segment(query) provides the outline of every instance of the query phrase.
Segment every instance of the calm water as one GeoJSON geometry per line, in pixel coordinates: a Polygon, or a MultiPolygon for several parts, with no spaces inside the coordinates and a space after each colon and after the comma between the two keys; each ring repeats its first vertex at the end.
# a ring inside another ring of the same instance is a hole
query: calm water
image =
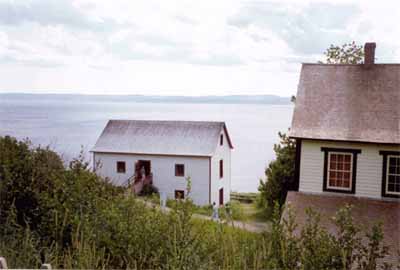
{"type": "MultiPolygon", "coordinates": [[[[41,99],[39,95],[28,98],[5,97],[0,95],[0,135],[11,135],[20,139],[28,137],[34,144],[49,145],[63,155],[64,159],[69,160],[77,155],[82,146],[86,152],[92,147],[105,125],[108,119],[188,120],[221,121],[226,121],[235,149],[232,154],[232,190],[249,192],[257,190],[259,179],[264,176],[264,170],[266,166],[274,157],[273,146],[278,140],[277,131],[286,131],[290,124],[293,106],[289,105],[217,104],[168,104],[158,103],[108,102],[87,99],[79,100],[71,100],[57,97],[41,99]]],[[[86,157],[90,158],[89,152],[86,157]]]]}

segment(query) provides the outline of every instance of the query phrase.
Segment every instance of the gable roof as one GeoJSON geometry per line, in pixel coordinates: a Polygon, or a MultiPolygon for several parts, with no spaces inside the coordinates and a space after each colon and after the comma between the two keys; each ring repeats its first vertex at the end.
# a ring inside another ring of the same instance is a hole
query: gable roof
{"type": "Polygon", "coordinates": [[[376,64],[367,70],[363,65],[349,65],[303,64],[302,67],[292,122],[290,136],[294,138],[302,138],[328,140],[336,140],[379,143],[400,144],[400,64],[376,64]]]}
{"type": "Polygon", "coordinates": [[[230,147],[233,148],[224,122],[209,122],[187,121],[159,121],[137,120],[109,120],[107,124],[91,152],[120,153],[127,153],[161,155],[203,156],[212,156],[214,153],[218,144],[221,131],[224,130],[230,147]]]}

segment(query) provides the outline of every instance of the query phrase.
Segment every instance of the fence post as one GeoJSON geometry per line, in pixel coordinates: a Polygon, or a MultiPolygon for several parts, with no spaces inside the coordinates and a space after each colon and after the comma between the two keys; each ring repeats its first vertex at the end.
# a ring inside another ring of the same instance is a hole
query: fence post
{"type": "Polygon", "coordinates": [[[41,269],[45,269],[50,270],[52,269],[51,264],[42,264],[41,269]]]}
{"type": "Polygon", "coordinates": [[[4,257],[0,257],[0,269],[8,269],[7,263],[5,258],[4,257]]]}

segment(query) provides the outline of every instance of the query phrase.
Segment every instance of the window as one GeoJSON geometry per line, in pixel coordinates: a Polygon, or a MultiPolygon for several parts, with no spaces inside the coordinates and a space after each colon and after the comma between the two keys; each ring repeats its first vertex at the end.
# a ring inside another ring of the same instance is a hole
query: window
{"type": "Polygon", "coordinates": [[[118,161],[117,164],[117,173],[125,173],[126,171],[126,166],[125,162],[121,161],[118,161]]]}
{"type": "Polygon", "coordinates": [[[396,197],[400,198],[400,152],[390,151],[380,151],[380,154],[383,155],[383,162],[382,185],[382,196],[387,197],[396,197]]]}
{"type": "Polygon", "coordinates": [[[357,160],[357,154],[361,153],[361,150],[352,149],[348,149],[328,148],[322,147],[321,151],[325,152],[324,165],[323,191],[339,192],[346,193],[355,193],[356,168],[357,160]]]}
{"type": "Polygon", "coordinates": [[[182,190],[175,190],[175,199],[184,199],[184,191],[182,190]]]}
{"type": "Polygon", "coordinates": [[[223,134],[221,134],[220,137],[220,144],[222,147],[223,143],[223,134]]]}
{"type": "Polygon", "coordinates": [[[329,188],[338,189],[351,190],[351,182],[352,170],[351,166],[352,162],[352,154],[347,153],[343,153],[331,152],[328,159],[328,180],[327,187],[329,188]]]}
{"type": "Polygon", "coordinates": [[[400,195],[400,156],[388,156],[387,169],[387,176],[386,193],[395,194],[400,195]]]}
{"type": "Polygon", "coordinates": [[[219,172],[220,178],[223,178],[223,160],[220,160],[219,163],[219,172]]]}
{"type": "Polygon", "coordinates": [[[177,176],[181,177],[185,175],[184,164],[175,164],[175,176],[177,176]]]}

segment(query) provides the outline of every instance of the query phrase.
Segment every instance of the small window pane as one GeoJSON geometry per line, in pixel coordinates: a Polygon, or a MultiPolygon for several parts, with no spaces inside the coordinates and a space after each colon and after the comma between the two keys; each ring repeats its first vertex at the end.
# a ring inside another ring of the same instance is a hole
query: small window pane
{"type": "Polygon", "coordinates": [[[396,174],[396,170],[397,171],[395,166],[393,166],[389,165],[389,174],[396,174]]]}
{"type": "Polygon", "coordinates": [[[345,158],[345,162],[350,163],[351,161],[351,156],[350,155],[346,155],[345,158]]]}
{"type": "Polygon", "coordinates": [[[180,177],[185,175],[184,164],[176,164],[175,167],[175,176],[180,176],[180,177]]]}
{"type": "Polygon", "coordinates": [[[351,166],[350,165],[352,164],[348,163],[345,163],[344,166],[344,170],[349,171],[350,171],[351,166]]]}
{"type": "Polygon", "coordinates": [[[343,183],[343,187],[348,188],[350,187],[350,181],[344,181],[343,183]]]}
{"type": "Polygon", "coordinates": [[[338,163],[337,169],[339,170],[343,170],[344,166],[344,164],[342,163],[338,163]]]}
{"type": "Polygon", "coordinates": [[[175,190],[175,199],[184,199],[184,191],[182,190],[175,190]]]}
{"type": "Polygon", "coordinates": [[[126,167],[125,162],[119,161],[117,163],[117,173],[125,173],[126,171],[126,167]]]}
{"type": "Polygon", "coordinates": [[[224,173],[222,172],[224,171],[223,166],[223,160],[220,160],[219,165],[219,170],[220,178],[223,178],[224,173]]]}
{"type": "Polygon", "coordinates": [[[331,165],[331,169],[336,170],[337,168],[337,163],[336,162],[332,162],[331,165]]]}
{"type": "Polygon", "coordinates": [[[393,157],[390,157],[389,160],[389,166],[396,166],[397,162],[397,158],[393,157]]]}
{"type": "Polygon", "coordinates": [[[330,179],[329,182],[329,186],[336,186],[336,180],[334,179],[330,179]]]}

